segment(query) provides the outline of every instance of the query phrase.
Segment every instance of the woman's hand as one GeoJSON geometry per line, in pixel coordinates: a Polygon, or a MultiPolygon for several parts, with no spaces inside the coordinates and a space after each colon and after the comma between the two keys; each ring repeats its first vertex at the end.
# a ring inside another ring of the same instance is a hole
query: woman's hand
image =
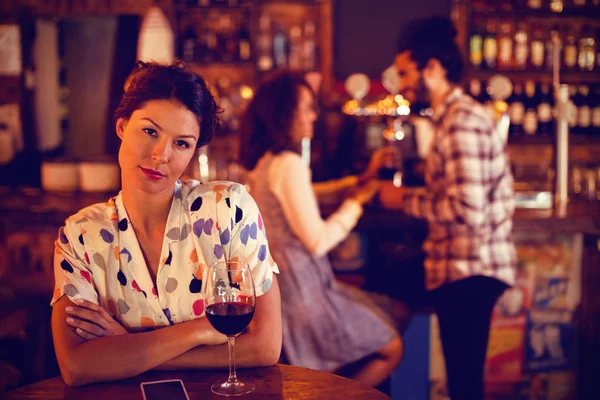
{"type": "Polygon", "coordinates": [[[376,150],[372,153],[370,161],[368,167],[358,179],[358,183],[361,184],[365,183],[368,181],[376,178],[383,164],[391,160],[394,156],[394,150],[389,146],[387,146],[376,150]]]}
{"type": "Polygon", "coordinates": [[[126,334],[130,333],[125,328],[112,318],[108,312],[103,307],[83,299],[77,299],[74,306],[67,306],[65,309],[69,316],[66,321],[71,326],[77,329],[75,331],[82,339],[89,340],[104,336],[113,336],[126,334]]]}
{"type": "Polygon", "coordinates": [[[200,344],[205,345],[219,345],[223,344],[227,342],[227,336],[217,331],[210,323],[206,317],[202,317],[188,322],[198,324],[196,330],[200,336],[199,339],[200,344]]]}
{"type": "Polygon", "coordinates": [[[357,189],[357,191],[350,197],[363,205],[370,201],[375,195],[379,189],[379,184],[375,181],[371,181],[363,186],[357,189]]]}

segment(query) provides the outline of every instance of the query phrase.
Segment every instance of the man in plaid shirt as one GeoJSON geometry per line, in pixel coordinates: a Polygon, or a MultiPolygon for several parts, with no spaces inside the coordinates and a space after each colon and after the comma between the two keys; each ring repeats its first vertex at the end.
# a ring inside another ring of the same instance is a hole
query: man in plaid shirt
{"type": "Polygon", "coordinates": [[[395,64],[400,78],[400,93],[411,102],[428,102],[433,110],[434,140],[425,164],[426,194],[404,194],[403,209],[408,214],[428,221],[429,231],[424,246],[424,284],[439,320],[442,345],[446,362],[449,392],[452,399],[484,399],[483,371],[492,310],[498,298],[515,279],[516,254],[511,238],[514,203],[513,183],[504,140],[496,130],[496,125],[481,104],[462,92],[459,86],[463,70],[462,56],[455,42],[456,31],[448,19],[437,17],[411,23],[399,38],[395,64]]]}

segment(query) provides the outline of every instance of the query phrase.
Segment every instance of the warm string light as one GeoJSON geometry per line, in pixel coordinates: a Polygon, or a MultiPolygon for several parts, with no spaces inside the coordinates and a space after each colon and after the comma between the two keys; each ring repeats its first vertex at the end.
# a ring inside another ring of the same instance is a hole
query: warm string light
{"type": "Polygon", "coordinates": [[[342,112],[347,115],[366,116],[375,116],[379,115],[394,116],[405,116],[410,114],[410,103],[400,95],[387,95],[384,99],[362,106],[355,100],[350,100],[345,103],[342,108],[342,112]]]}

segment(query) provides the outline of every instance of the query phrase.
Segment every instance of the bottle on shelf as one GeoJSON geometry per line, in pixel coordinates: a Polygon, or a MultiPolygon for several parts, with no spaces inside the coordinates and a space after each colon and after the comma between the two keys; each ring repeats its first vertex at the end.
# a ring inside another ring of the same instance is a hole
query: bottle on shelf
{"type": "Polygon", "coordinates": [[[563,65],[567,70],[574,70],[577,65],[578,52],[577,43],[574,30],[572,26],[569,26],[564,37],[564,42],[563,65]]]}
{"type": "Polygon", "coordinates": [[[596,84],[590,94],[591,121],[592,134],[596,136],[600,135],[600,85],[596,84]]]}
{"type": "Polygon", "coordinates": [[[226,14],[220,14],[219,18],[218,33],[218,49],[221,61],[229,63],[237,61],[238,51],[238,45],[235,39],[232,19],[230,15],[226,14]]]}
{"type": "Polygon", "coordinates": [[[500,24],[498,39],[498,56],[497,65],[498,69],[509,69],[512,67],[513,53],[513,47],[512,30],[510,22],[505,21],[500,24]]]}
{"type": "Polygon", "coordinates": [[[181,57],[184,62],[192,62],[196,60],[198,55],[197,56],[198,37],[195,28],[191,22],[185,29],[182,35],[181,44],[181,57]]]}
{"type": "Polygon", "coordinates": [[[587,24],[582,29],[580,38],[579,43],[578,60],[578,64],[579,68],[583,71],[591,71],[595,68],[595,63],[596,47],[597,45],[591,29],[587,24]]]}
{"type": "Polygon", "coordinates": [[[481,81],[478,79],[472,79],[469,81],[469,85],[468,90],[471,97],[480,102],[483,104],[484,102],[482,96],[482,88],[481,81]]]}
{"type": "Polygon", "coordinates": [[[600,71],[600,43],[599,45],[600,39],[600,28],[599,28],[597,29],[596,30],[596,36],[595,34],[596,40],[596,46],[595,65],[595,69],[600,71]]]}
{"type": "Polygon", "coordinates": [[[572,134],[578,134],[578,108],[580,101],[580,97],[577,88],[577,86],[573,85],[569,85],[569,95],[570,101],[574,104],[575,108],[574,112],[568,116],[568,120],[569,132],[572,134]]]}
{"type": "Polygon", "coordinates": [[[538,115],[537,106],[538,102],[536,98],[536,87],[534,81],[528,79],[525,83],[525,113],[524,117],[523,124],[524,133],[531,136],[536,134],[538,130],[538,115]]]}
{"type": "Polygon", "coordinates": [[[543,3],[542,0],[527,0],[527,7],[530,9],[537,10],[541,10],[542,8],[543,3]]]}
{"type": "Polygon", "coordinates": [[[289,44],[289,56],[288,58],[289,68],[293,70],[298,70],[302,69],[302,52],[301,31],[301,27],[295,25],[290,28],[289,37],[290,37],[289,44]]]}
{"type": "Polygon", "coordinates": [[[550,11],[557,13],[558,13],[562,12],[564,8],[564,4],[563,0],[550,0],[549,5],[550,11]]]}
{"type": "Polygon", "coordinates": [[[573,0],[573,5],[574,9],[582,9],[586,7],[586,0],[573,0]]]}
{"type": "Polygon", "coordinates": [[[469,41],[469,60],[471,65],[476,68],[480,69],[482,64],[483,58],[483,35],[482,22],[479,20],[474,20],[473,29],[469,41]]]}
{"type": "Polygon", "coordinates": [[[249,31],[246,24],[242,24],[238,33],[238,57],[240,61],[247,61],[251,60],[252,56],[252,49],[249,31]]]}
{"type": "Polygon", "coordinates": [[[579,88],[579,94],[580,98],[578,108],[578,123],[578,133],[582,135],[588,135],[590,130],[591,124],[591,110],[589,100],[589,87],[585,85],[581,85],[579,88]]]}
{"type": "Polygon", "coordinates": [[[302,55],[304,70],[309,71],[314,70],[317,66],[317,43],[315,34],[316,30],[316,25],[310,20],[305,22],[304,27],[304,38],[302,46],[302,55]]]}
{"type": "Polygon", "coordinates": [[[287,68],[288,54],[288,40],[283,27],[282,23],[277,23],[274,25],[273,42],[273,56],[274,60],[275,68],[280,69],[287,68]]]}
{"type": "Polygon", "coordinates": [[[539,103],[537,107],[538,121],[538,131],[540,135],[552,135],[554,130],[553,115],[553,98],[550,89],[550,85],[547,83],[541,83],[539,91],[539,103]]]}
{"type": "Polygon", "coordinates": [[[528,39],[527,27],[524,22],[520,22],[517,29],[515,33],[515,68],[520,69],[526,69],[528,61],[529,56],[528,39]]]}
{"type": "Polygon", "coordinates": [[[515,137],[522,136],[524,132],[523,123],[525,112],[522,84],[516,83],[513,88],[513,92],[507,101],[509,105],[509,118],[510,116],[509,134],[511,137],[515,137]]]}
{"type": "Polygon", "coordinates": [[[538,70],[544,68],[545,56],[544,52],[546,44],[544,40],[542,28],[538,25],[533,28],[533,32],[531,41],[530,60],[530,64],[532,69],[536,69],[538,70]]]}
{"type": "Polygon", "coordinates": [[[202,34],[202,42],[201,44],[202,52],[200,55],[200,60],[204,63],[212,63],[217,61],[218,53],[218,39],[216,34],[214,30],[210,29],[205,29],[202,34]]]}
{"type": "Polygon", "coordinates": [[[554,54],[554,46],[557,45],[559,48],[559,55],[561,50],[562,45],[562,41],[558,25],[554,25],[551,30],[549,36],[546,37],[545,46],[545,66],[546,70],[551,71],[553,70],[554,54]],[[553,34],[557,34],[559,38],[559,43],[555,44],[552,38],[553,34]]]}
{"type": "Polygon", "coordinates": [[[270,71],[273,67],[272,42],[270,29],[271,27],[271,23],[269,15],[265,14],[261,14],[259,21],[259,34],[257,40],[258,49],[257,62],[258,69],[262,71],[270,71]]]}
{"type": "Polygon", "coordinates": [[[496,24],[494,20],[488,20],[486,26],[486,30],[483,42],[483,54],[484,66],[488,69],[496,69],[497,56],[498,52],[496,34],[496,24]]]}
{"type": "Polygon", "coordinates": [[[515,2],[512,0],[500,0],[498,9],[505,12],[509,12],[514,10],[515,2]]]}

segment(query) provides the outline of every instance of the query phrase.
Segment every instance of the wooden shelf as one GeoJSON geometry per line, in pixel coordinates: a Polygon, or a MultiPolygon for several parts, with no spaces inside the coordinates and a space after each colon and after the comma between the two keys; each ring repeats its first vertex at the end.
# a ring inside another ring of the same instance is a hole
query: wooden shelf
{"type": "Polygon", "coordinates": [[[207,6],[197,5],[176,5],[176,11],[181,13],[192,12],[204,12],[208,10],[217,10],[220,12],[225,12],[229,11],[234,12],[244,12],[251,11],[254,6],[251,4],[246,4],[242,5],[233,6],[221,5],[211,5],[207,6]]]}
{"type": "MultiPolygon", "coordinates": [[[[468,67],[466,75],[470,78],[476,78],[482,80],[488,80],[495,75],[504,75],[514,81],[518,81],[533,80],[537,82],[544,82],[551,83],[553,78],[552,72],[543,70],[542,71],[530,70],[496,70],[476,69],[472,67],[468,67]]],[[[560,79],[561,83],[592,84],[600,84],[600,71],[565,71],[560,73],[560,79]]]]}
{"type": "MultiPolygon", "coordinates": [[[[513,137],[508,137],[508,144],[513,145],[553,145],[555,141],[554,135],[546,135],[542,136],[534,135],[530,136],[525,134],[525,136],[513,137]]],[[[595,146],[600,145],[600,136],[588,135],[583,135],[569,134],[569,145],[578,146],[595,146]]]]}
{"type": "Polygon", "coordinates": [[[600,17],[600,8],[594,9],[569,9],[559,13],[552,12],[548,10],[517,9],[510,11],[477,11],[475,10],[471,11],[471,18],[490,19],[543,19],[547,21],[550,20],[566,20],[575,18],[579,19],[584,18],[588,19],[592,22],[597,21],[600,17]]]}

